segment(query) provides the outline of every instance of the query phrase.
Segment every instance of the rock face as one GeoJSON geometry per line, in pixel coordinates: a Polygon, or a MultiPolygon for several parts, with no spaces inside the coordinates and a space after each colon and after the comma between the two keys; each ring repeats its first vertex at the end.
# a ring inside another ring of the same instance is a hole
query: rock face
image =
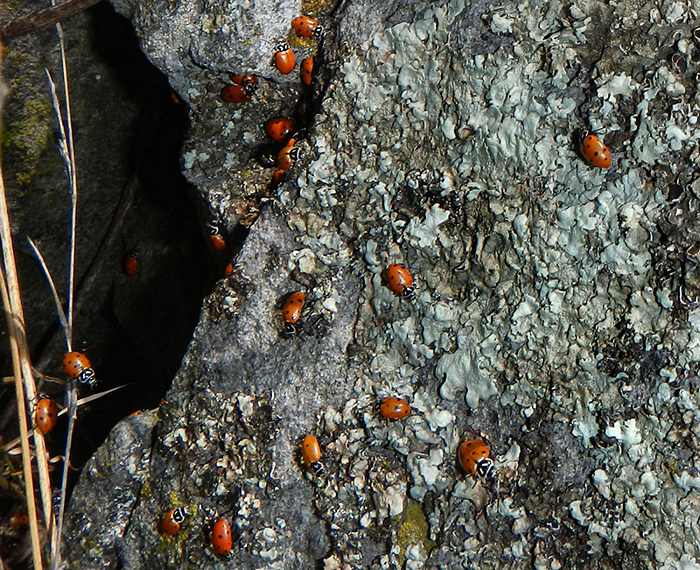
{"type": "Polygon", "coordinates": [[[298,6],[251,3],[242,22],[253,21],[250,46],[231,23],[240,3],[207,3],[187,8],[158,3],[116,3],[134,21],[147,53],[171,79],[191,108],[192,130],[184,156],[185,171],[228,234],[240,223],[251,228],[229,276],[209,296],[183,365],[159,411],[126,420],[134,437],[126,444],[112,436],[88,467],[75,491],[65,538],[71,567],[184,568],[340,568],[562,568],[695,568],[700,562],[697,520],[700,332],[698,310],[698,99],[695,81],[700,51],[693,13],[683,3],[606,5],[590,2],[491,4],[456,0],[412,5],[346,1],[335,8],[308,4],[334,31],[326,38],[313,97],[324,95],[320,105],[304,106],[308,135],[299,143],[304,155],[278,190],[269,191],[270,171],[251,159],[264,139],[260,126],[269,116],[297,112],[308,92],[259,66],[298,6]],[[489,442],[498,473],[496,486],[476,482],[455,464],[459,441],[475,436],[489,442]],[[233,108],[217,99],[228,71],[260,72],[260,86],[251,101],[233,108]],[[583,128],[597,131],[614,152],[612,169],[594,169],[577,154],[574,134],[583,128]],[[307,291],[307,328],[294,339],[281,336],[280,302],[293,290],[307,291]],[[382,282],[382,272],[389,263],[406,263],[418,282],[414,301],[396,298],[382,282]],[[219,515],[235,522],[232,558],[218,559],[208,544],[210,527],[219,515]],[[306,432],[319,436],[324,469],[318,473],[301,465],[296,446],[306,432]],[[379,416],[377,404],[387,394],[410,399],[413,415],[391,423],[379,416]],[[190,514],[177,537],[162,537],[156,527],[163,512],[184,505],[190,514]]]}

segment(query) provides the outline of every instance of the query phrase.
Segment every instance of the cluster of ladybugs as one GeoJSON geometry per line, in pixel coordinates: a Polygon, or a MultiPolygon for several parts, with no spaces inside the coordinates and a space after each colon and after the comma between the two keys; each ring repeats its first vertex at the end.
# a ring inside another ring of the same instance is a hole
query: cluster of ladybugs
{"type": "MultiPolygon", "coordinates": [[[[220,556],[226,556],[232,551],[233,545],[233,534],[231,525],[226,518],[222,517],[215,521],[211,529],[210,540],[213,549],[216,554],[220,556]]],[[[162,534],[169,536],[175,536],[181,529],[184,522],[190,514],[186,507],[179,507],[170,510],[165,513],[160,521],[159,527],[162,534]]]]}
{"type": "MultiPolygon", "coordinates": [[[[495,465],[490,456],[490,449],[484,441],[476,439],[462,441],[458,451],[458,459],[463,470],[475,478],[480,477],[490,482],[495,479],[495,465]]],[[[407,300],[412,300],[415,296],[415,285],[414,278],[409,268],[402,264],[390,264],[383,273],[384,284],[396,295],[407,300]]],[[[303,328],[302,311],[306,295],[300,291],[295,291],[289,295],[282,309],[282,316],[286,335],[298,334],[303,328]]],[[[306,434],[300,444],[302,463],[319,474],[322,470],[321,459],[322,455],[320,443],[314,434],[306,434]]],[[[402,420],[411,414],[411,406],[406,400],[395,397],[386,397],[380,402],[379,411],[381,416],[391,421],[402,420]]]]}
{"type": "MultiPolygon", "coordinates": [[[[274,143],[274,153],[265,152],[260,154],[261,163],[265,166],[275,167],[271,181],[271,189],[276,188],[283,180],[286,174],[298,159],[299,149],[295,146],[299,141],[301,134],[293,119],[286,117],[274,117],[265,123],[265,132],[274,143]]],[[[225,102],[239,104],[247,101],[256,93],[258,82],[256,75],[233,74],[229,76],[233,84],[224,87],[221,92],[221,97],[225,102]]],[[[292,19],[291,26],[297,37],[310,39],[314,38],[318,40],[320,49],[324,31],[317,18],[305,15],[292,19]]],[[[276,47],[273,56],[274,65],[281,74],[286,75],[292,72],[296,66],[296,56],[287,42],[280,42],[276,47]]],[[[300,67],[301,82],[307,89],[312,87],[315,63],[313,55],[302,59],[300,67]]]]}
{"type": "MultiPolygon", "coordinates": [[[[94,370],[90,361],[86,355],[80,352],[69,352],[64,355],[63,362],[63,370],[70,380],[75,381],[82,385],[93,387],[96,383],[96,378],[94,370]]],[[[47,395],[39,394],[34,407],[34,424],[37,430],[45,435],[49,433],[54,429],[57,422],[58,414],[58,407],[55,401],[47,395]]]]}

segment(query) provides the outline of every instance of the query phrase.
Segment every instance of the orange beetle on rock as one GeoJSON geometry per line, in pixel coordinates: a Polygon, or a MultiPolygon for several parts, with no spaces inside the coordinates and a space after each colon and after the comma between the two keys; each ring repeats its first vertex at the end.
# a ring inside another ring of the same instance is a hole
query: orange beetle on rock
{"type": "Polygon", "coordinates": [[[493,461],[490,457],[490,447],[482,440],[475,439],[473,440],[466,440],[461,443],[458,450],[458,459],[463,470],[475,478],[482,477],[488,481],[492,481],[495,477],[495,466],[493,461]]]}
{"type": "Polygon", "coordinates": [[[287,296],[282,307],[282,317],[285,327],[283,332],[283,336],[289,337],[301,332],[303,326],[302,319],[302,313],[306,299],[306,294],[301,291],[294,291],[287,296]]]}
{"type": "Polygon", "coordinates": [[[406,400],[394,397],[388,397],[383,399],[380,405],[380,412],[383,417],[392,420],[400,420],[411,414],[411,408],[409,404],[406,400]]]}
{"type": "Polygon", "coordinates": [[[296,65],[296,57],[290,47],[286,42],[281,42],[275,47],[274,58],[274,63],[279,72],[284,75],[291,73],[296,65]]]}
{"type": "Polygon", "coordinates": [[[294,18],[292,21],[292,27],[296,36],[304,38],[315,38],[320,39],[324,33],[324,29],[319,23],[318,19],[307,15],[303,15],[294,18]]]}
{"type": "Polygon", "coordinates": [[[312,85],[313,78],[314,62],[314,57],[310,56],[303,59],[301,65],[301,77],[302,83],[308,87],[312,85]]]}
{"type": "Polygon", "coordinates": [[[166,512],[161,519],[159,526],[161,533],[170,536],[174,536],[181,530],[182,524],[185,520],[188,514],[185,507],[180,507],[178,508],[172,509],[166,512]]]}
{"type": "Polygon", "coordinates": [[[397,296],[408,299],[413,299],[415,289],[413,276],[408,267],[402,264],[391,264],[386,269],[384,275],[388,288],[397,296]]]}
{"type": "Polygon", "coordinates": [[[219,556],[227,556],[233,550],[233,534],[231,525],[226,518],[219,518],[212,527],[211,536],[211,543],[215,553],[219,556]]]}
{"type": "Polygon", "coordinates": [[[581,135],[580,150],[581,154],[586,161],[592,166],[603,169],[609,169],[612,163],[611,151],[596,134],[585,131],[581,135]]]}

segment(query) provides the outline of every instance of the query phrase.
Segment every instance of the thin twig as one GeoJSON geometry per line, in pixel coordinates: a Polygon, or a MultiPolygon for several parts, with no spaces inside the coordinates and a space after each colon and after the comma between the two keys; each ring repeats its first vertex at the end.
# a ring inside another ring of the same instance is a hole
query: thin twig
{"type": "MultiPolygon", "coordinates": [[[[18,381],[15,382],[16,395],[21,444],[25,494],[27,503],[27,510],[30,526],[30,534],[32,546],[33,563],[35,570],[42,568],[41,551],[41,545],[39,535],[32,470],[32,454],[29,443],[26,408],[24,404],[24,388],[21,379],[22,374],[17,336],[22,335],[14,320],[8,293],[4,272],[0,272],[0,290],[5,311],[12,356],[13,370],[18,381]]],[[[0,175],[0,185],[4,195],[4,186],[0,175]]]]}
{"type": "MultiPolygon", "coordinates": [[[[73,332],[75,266],[76,244],[77,204],[78,191],[70,96],[65,46],[63,31],[61,25],[57,22],[56,29],[59,39],[66,114],[65,119],[65,130],[67,134],[68,156],[69,160],[66,165],[68,176],[69,191],[71,199],[69,245],[70,250],[69,257],[67,303],[67,345],[71,351],[73,332]]],[[[75,381],[70,381],[68,385],[66,395],[66,406],[68,410],[68,423],[60,492],[60,500],[56,525],[53,530],[51,537],[51,570],[57,570],[61,562],[61,541],[66,500],[66,493],[73,434],[77,412],[77,390],[75,381]]],[[[60,124],[64,120],[59,107],[55,104],[60,124]]]]}
{"type": "Polygon", "coordinates": [[[26,238],[36,258],[40,264],[43,272],[46,278],[53,296],[56,310],[64,332],[66,344],[66,350],[70,352],[69,328],[64,311],[53,280],[46,264],[43,256],[33,240],[29,237],[26,238]]]}
{"type": "Polygon", "coordinates": [[[69,190],[71,197],[71,218],[69,242],[70,246],[69,263],[68,295],[67,310],[69,337],[68,344],[72,345],[73,335],[74,297],[75,265],[76,247],[77,201],[78,196],[77,175],[73,135],[71,105],[64,37],[62,26],[57,22],[56,29],[58,34],[60,47],[63,78],[66,115],[66,125],[70,163],[70,171],[69,190]]]}
{"type": "Polygon", "coordinates": [[[43,9],[35,11],[26,16],[14,20],[0,30],[0,38],[7,40],[18,37],[25,34],[34,32],[52,26],[61,20],[83,11],[99,2],[101,0],[68,0],[60,4],[43,9]]]}

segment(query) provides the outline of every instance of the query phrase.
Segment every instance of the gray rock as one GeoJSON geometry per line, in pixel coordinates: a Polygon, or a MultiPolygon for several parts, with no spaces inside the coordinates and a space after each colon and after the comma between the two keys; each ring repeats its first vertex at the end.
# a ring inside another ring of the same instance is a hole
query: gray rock
{"type": "MultiPolygon", "coordinates": [[[[387,568],[568,567],[586,559],[586,567],[691,568],[700,558],[695,532],[699,482],[697,365],[700,343],[694,278],[697,197],[698,99],[692,87],[699,48],[689,33],[695,16],[682,4],[606,7],[585,2],[491,5],[454,0],[398,9],[394,26],[384,5],[346,3],[337,13],[344,38],[367,36],[363,44],[325,43],[330,84],[308,137],[300,143],[305,155],[267,206],[269,171],[247,159],[262,138],[258,125],[285,105],[291,109],[297,89],[263,80],[257,99],[232,111],[217,99],[215,86],[222,59],[196,43],[199,69],[158,55],[163,36],[142,36],[145,47],[178,87],[186,87],[194,124],[184,157],[185,171],[229,228],[261,209],[228,280],[221,281],[207,301],[189,351],[161,410],[148,469],[149,494],[140,493],[120,543],[124,567],[187,567],[313,568],[387,568]],[[488,440],[499,474],[493,488],[462,473],[455,460],[457,445],[469,436],[488,440]],[[311,311],[324,325],[292,339],[280,338],[279,299],[296,288],[308,291],[311,311]],[[595,128],[612,148],[615,160],[609,172],[591,168],[576,152],[572,134],[582,128],[595,128]],[[418,282],[415,301],[396,299],[382,283],[382,270],[392,262],[408,263],[418,282]],[[233,559],[218,561],[207,544],[207,528],[221,515],[236,521],[233,559]],[[318,435],[324,454],[324,473],[314,474],[300,464],[294,448],[307,431],[318,435]],[[155,524],[164,511],[183,504],[194,512],[176,539],[158,536],[155,524]],[[377,401],[388,394],[409,398],[415,412],[402,422],[388,422],[377,414],[377,401]],[[370,29],[349,33],[365,5],[370,29]],[[687,54],[687,72],[666,61],[674,53],[687,54]]],[[[77,489],[106,511],[121,498],[101,495],[85,476],[77,489]]],[[[257,69],[245,46],[240,48],[241,69],[257,69]]],[[[85,568],[87,552],[73,549],[70,564],[85,568]]],[[[132,16],[141,33],[147,33],[142,10],[132,16]]],[[[259,15],[287,25],[289,13],[259,15]]],[[[163,22],[166,7],[158,6],[149,20],[163,22]]],[[[70,520],[80,520],[82,507],[72,506],[70,520]]],[[[177,36],[172,45],[188,45],[189,37],[177,36]]],[[[118,565],[107,552],[104,566],[118,565]]]]}

